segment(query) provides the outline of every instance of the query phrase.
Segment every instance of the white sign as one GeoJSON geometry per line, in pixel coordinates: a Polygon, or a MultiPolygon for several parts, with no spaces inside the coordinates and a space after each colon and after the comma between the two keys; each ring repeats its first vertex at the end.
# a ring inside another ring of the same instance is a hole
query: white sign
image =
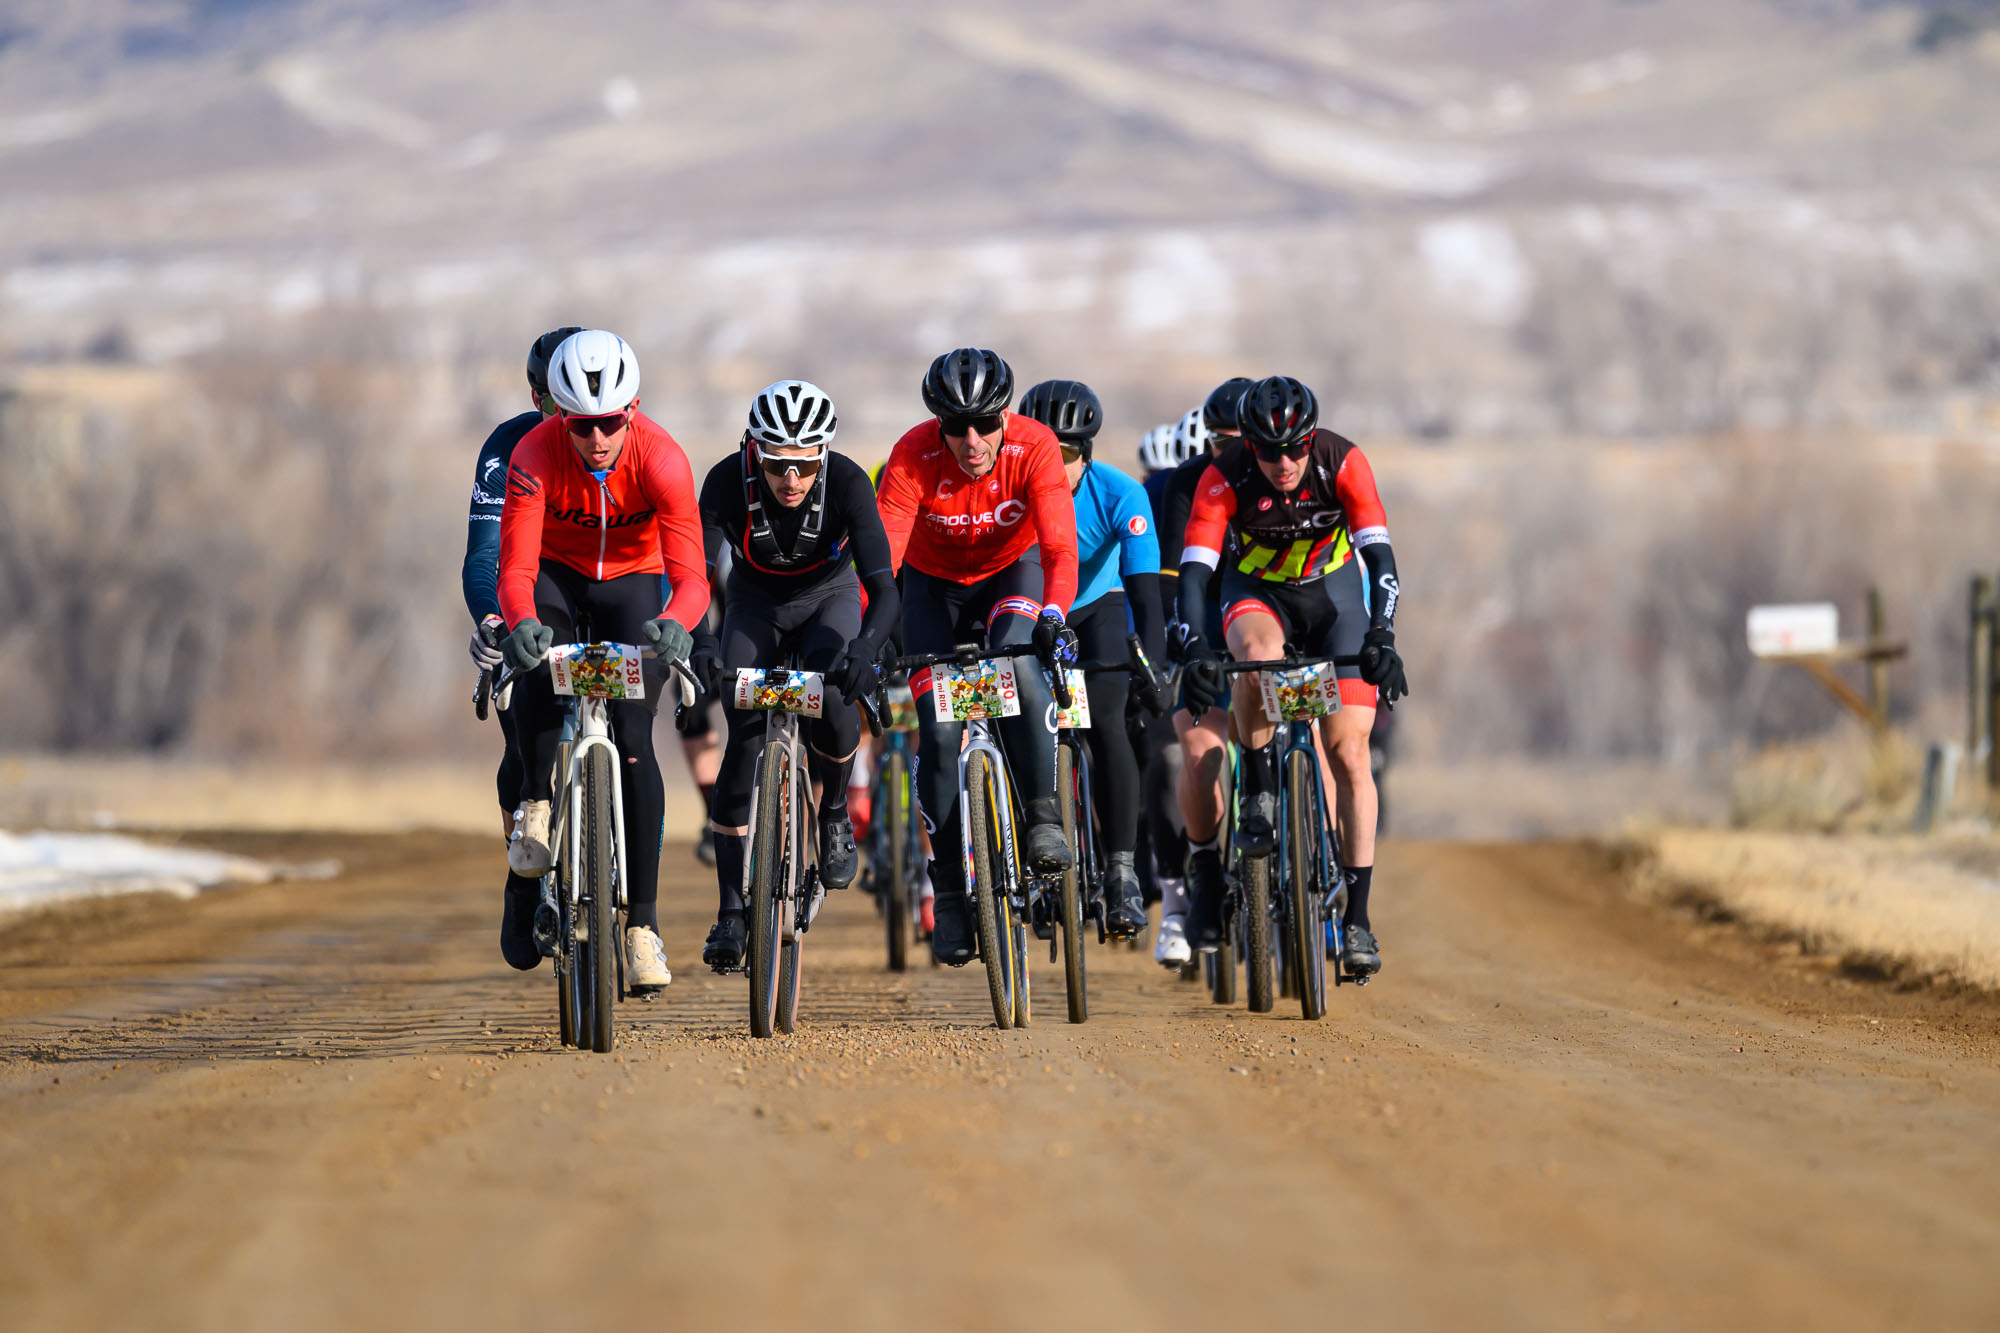
{"type": "Polygon", "coordinates": [[[1753,654],[1760,657],[1826,653],[1834,651],[1838,643],[1838,611],[1833,603],[1756,606],[1748,614],[1748,643],[1753,654]]]}

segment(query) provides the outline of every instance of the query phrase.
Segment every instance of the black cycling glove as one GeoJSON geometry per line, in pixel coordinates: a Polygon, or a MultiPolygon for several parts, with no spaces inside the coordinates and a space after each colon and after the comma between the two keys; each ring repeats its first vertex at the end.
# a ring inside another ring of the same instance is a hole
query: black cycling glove
{"type": "Polygon", "coordinates": [[[1392,705],[1407,695],[1407,684],[1403,665],[1394,645],[1394,631],[1386,627],[1374,627],[1365,634],[1359,657],[1359,669],[1362,680],[1379,688],[1382,701],[1392,705]]]}
{"type": "Polygon", "coordinates": [[[721,689],[725,670],[719,643],[715,635],[704,626],[695,633],[687,665],[698,689],[705,698],[716,696],[721,689]]]}
{"type": "Polygon", "coordinates": [[[877,661],[879,651],[875,645],[864,640],[859,640],[849,647],[826,674],[825,681],[851,705],[874,693],[881,683],[882,673],[877,661]]]}
{"type": "Polygon", "coordinates": [[[1183,680],[1189,700],[1191,715],[1198,718],[1225,696],[1227,685],[1226,675],[1213,649],[1207,642],[1205,636],[1190,627],[1180,648],[1186,665],[1183,680]]]}

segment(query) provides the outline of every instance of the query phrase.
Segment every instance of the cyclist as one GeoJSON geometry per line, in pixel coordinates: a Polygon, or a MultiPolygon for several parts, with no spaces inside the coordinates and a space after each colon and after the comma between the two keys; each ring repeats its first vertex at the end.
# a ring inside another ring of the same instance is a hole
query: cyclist
{"type": "MultiPolygon", "coordinates": [[[[1197,711],[1222,698],[1224,677],[1200,618],[1209,582],[1229,550],[1220,578],[1227,644],[1239,661],[1282,657],[1287,640],[1311,656],[1360,655],[1360,665],[1337,668],[1342,708],[1321,725],[1335,780],[1337,823],[1348,894],[1342,964],[1355,975],[1375,973],[1382,963],[1368,912],[1374,856],[1376,803],[1367,745],[1379,695],[1392,704],[1408,691],[1392,628],[1400,592],[1384,512],[1367,459],[1351,441],[1318,426],[1318,402],[1310,390],[1294,378],[1263,379],[1244,393],[1239,410],[1243,438],[1223,451],[1205,472],[1187,527],[1179,585],[1183,621],[1188,623],[1186,686],[1197,711]]],[[[1275,848],[1276,774],[1267,745],[1274,731],[1261,706],[1257,681],[1247,673],[1237,679],[1235,720],[1243,748],[1241,813],[1236,836],[1245,855],[1266,855],[1275,848]]],[[[1194,912],[1203,943],[1221,939],[1219,875],[1194,880],[1194,912]]],[[[1212,835],[1190,861],[1194,865],[1216,849],[1212,835]]]]}
{"type": "MultiPolygon", "coordinates": [[[[557,410],[548,395],[547,374],[549,356],[562,341],[580,329],[573,326],[546,332],[532,343],[525,366],[532,408],[496,426],[481,446],[476,463],[462,571],[462,587],[466,606],[475,623],[469,653],[482,672],[499,667],[504,659],[498,645],[506,630],[497,595],[497,567],[507,468],[515,447],[527,432],[557,410]]],[[[501,942],[502,957],[515,969],[532,970],[542,960],[531,930],[538,893],[535,881],[510,871],[505,885],[501,942]]],[[[496,708],[505,746],[496,779],[504,836],[510,839],[520,801],[522,765],[510,707],[496,708]]]]}
{"type": "MultiPolygon", "coordinates": [[[[509,864],[519,874],[537,878],[551,869],[550,802],[562,717],[542,656],[554,642],[574,640],[584,619],[597,640],[652,643],[661,659],[685,662],[691,643],[689,627],[699,624],[709,599],[700,549],[700,524],[689,464],[672,435],[638,411],[640,372],[636,357],[623,339],[605,330],[584,330],[565,340],[550,358],[549,394],[562,414],[530,430],[512,455],[501,525],[499,601],[510,630],[502,645],[508,662],[523,674],[515,686],[514,704],[524,763],[522,812],[514,831],[509,864]],[[662,574],[672,588],[670,600],[662,597],[662,574]]],[[[652,718],[662,692],[664,666],[653,667],[644,701],[617,701],[609,709],[620,753],[628,867],[627,980],[634,992],[655,992],[672,980],[657,926],[657,890],[665,794],[652,740],[652,718]]]]}
{"type": "Polygon", "coordinates": [[[1177,450],[1176,423],[1169,422],[1156,426],[1143,434],[1138,447],[1138,456],[1149,492],[1155,479],[1169,474],[1180,461],[1177,450]]]}
{"type": "MultiPolygon", "coordinates": [[[[1119,662],[1127,657],[1125,637],[1136,630],[1151,661],[1163,661],[1163,624],[1159,594],[1159,550],[1146,498],[1139,484],[1113,467],[1092,463],[1093,442],[1103,415],[1096,393],[1078,381],[1052,380],[1035,385],[1022,396],[1019,413],[1047,425],[1056,437],[1074,501],[1080,583],[1069,622],[1078,635],[1080,656],[1086,661],[1119,662]]],[[[1140,772],[1126,721],[1127,697],[1134,678],[1120,672],[1098,672],[1087,677],[1086,691],[1093,724],[1087,733],[1094,773],[1093,792],[1107,856],[1105,929],[1115,938],[1137,938],[1147,923],[1135,861],[1141,810],[1140,772]]],[[[1142,702],[1155,714],[1164,713],[1166,700],[1142,684],[1142,702]]]]}
{"type": "MultiPolygon", "coordinates": [[[[1166,784],[1156,781],[1149,789],[1156,805],[1150,818],[1158,864],[1187,869],[1187,875],[1162,876],[1162,923],[1155,949],[1156,960],[1171,968],[1190,961],[1193,951],[1187,937],[1188,877],[1220,885],[1222,868],[1219,851],[1195,852],[1190,844],[1215,844],[1220,827],[1221,777],[1228,737],[1227,709],[1204,709],[1200,717],[1190,708],[1184,680],[1179,706],[1172,719],[1172,735],[1181,750],[1173,795],[1177,809],[1165,810],[1166,784]],[[1172,815],[1181,817],[1177,830],[1172,815]]],[[[1181,419],[1176,430],[1176,449],[1181,460],[1159,488],[1161,540],[1164,551],[1181,551],[1196,489],[1217,452],[1234,441],[1240,432],[1239,407],[1243,391],[1255,382],[1241,376],[1224,382],[1181,419]]],[[[1223,619],[1218,590],[1211,589],[1203,605],[1202,625],[1211,642],[1221,640],[1223,619]]],[[[1169,651],[1184,656],[1185,630],[1177,626],[1169,651]]],[[[1178,567],[1166,593],[1178,604],[1178,567]]]]}
{"type": "MultiPolygon", "coordinates": [[[[990,349],[960,348],[935,358],[922,383],[923,401],[935,418],[910,429],[893,448],[878,495],[894,567],[903,568],[902,643],[909,654],[949,652],[961,642],[982,639],[993,647],[1030,647],[1042,662],[1076,661],[1076,635],[1064,621],[1077,581],[1076,523],[1057,441],[1045,425],[1006,410],[1014,392],[1012,368],[990,349]]],[[[964,724],[938,718],[928,669],[911,677],[922,724],[916,780],[923,821],[933,840],[934,958],[958,967],[973,957],[974,936],[964,871],[956,766],[964,724]]],[[[1032,874],[1058,874],[1072,864],[1055,793],[1054,702],[1042,669],[1024,655],[1015,659],[1023,712],[997,726],[1025,806],[1024,858],[1032,874]]]]}
{"type": "Polygon", "coordinates": [[[802,380],[771,383],[753,398],[739,452],[716,463],[704,480],[700,502],[704,547],[712,570],[727,551],[731,556],[719,642],[704,641],[694,656],[695,672],[724,699],[727,733],[711,821],[720,896],[717,919],[704,948],[703,961],[720,970],[741,966],[748,929],[743,895],[750,804],[757,752],[762,742],[762,715],[730,705],[730,684],[737,669],[782,666],[787,644],[795,644],[802,668],[825,674],[826,694],[819,719],[805,723],[812,776],[823,787],[817,832],[819,876],[830,889],[846,888],[854,878],[858,858],[845,800],[861,724],[853,705],[880,684],[878,657],[899,612],[887,541],[867,475],[856,462],[830,450],[838,428],[834,403],[824,390],[802,380]]]}

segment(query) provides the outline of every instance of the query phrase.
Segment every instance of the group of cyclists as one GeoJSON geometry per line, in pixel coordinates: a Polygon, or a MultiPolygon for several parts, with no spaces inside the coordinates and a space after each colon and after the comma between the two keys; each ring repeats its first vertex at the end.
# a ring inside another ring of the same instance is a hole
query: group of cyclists
{"type": "MultiPolygon", "coordinates": [[[[1346,881],[1341,965],[1364,977],[1382,965],[1369,914],[1377,813],[1368,742],[1377,705],[1407,691],[1393,633],[1399,588],[1383,510],[1367,459],[1352,442],[1322,427],[1313,391],[1292,377],[1228,380],[1173,426],[1149,431],[1140,445],[1144,484],[1093,455],[1103,408],[1084,382],[1044,380],[1018,396],[1012,367],[990,349],[958,348],[934,359],[921,383],[926,418],[903,434],[874,478],[833,447],[839,422],[832,397],[805,380],[777,381],[753,397],[738,448],[696,484],[681,445],[641,410],[639,359],[616,333],[570,326],[536,338],[526,364],[532,408],[494,429],[476,462],[463,580],[475,664],[512,677],[499,714],[507,745],[496,779],[508,854],[500,949],[510,966],[529,971],[554,950],[554,927],[538,881],[552,869],[550,798],[562,718],[546,659],[552,645],[589,637],[650,647],[646,698],[612,703],[629,858],[625,982],[642,995],[672,981],[656,913],[665,791],[651,736],[665,671],[678,662],[704,695],[680,719],[690,759],[713,748],[699,720],[718,697],[727,726],[717,769],[700,772],[719,906],[702,958],[718,971],[739,968],[746,950],[745,873],[753,776],[763,729],[729,695],[737,671],[794,664],[824,677],[825,704],[804,730],[818,801],[817,865],[826,888],[847,888],[859,869],[850,787],[864,739],[858,705],[877,696],[895,656],[1014,648],[1021,711],[995,727],[1020,789],[1020,859],[1032,875],[1060,875],[1074,858],[1057,787],[1057,709],[1050,672],[1123,658],[1134,634],[1150,660],[1181,663],[1177,692],[1149,672],[1095,671],[1085,676],[1106,932],[1134,941],[1146,930],[1146,886],[1162,901],[1154,957],[1172,968],[1224,943],[1224,764],[1232,725],[1241,757],[1235,845],[1254,857],[1274,845],[1275,780],[1255,677],[1227,681],[1222,653],[1247,662],[1297,653],[1339,659],[1339,702],[1319,731],[1346,881]]],[[[930,856],[923,921],[937,962],[962,966],[976,955],[955,771],[964,724],[941,715],[928,668],[908,676],[920,726],[913,783],[930,856]]]]}

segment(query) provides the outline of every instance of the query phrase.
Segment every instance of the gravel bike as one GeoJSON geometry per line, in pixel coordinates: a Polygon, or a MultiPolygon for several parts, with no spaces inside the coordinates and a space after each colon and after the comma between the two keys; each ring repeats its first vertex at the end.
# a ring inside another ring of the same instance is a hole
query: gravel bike
{"type": "MultiPolygon", "coordinates": [[[[896,657],[889,668],[900,672],[930,668],[934,704],[940,718],[967,723],[967,734],[958,762],[964,881],[971,896],[980,957],[985,967],[997,1027],[1026,1027],[1030,1020],[1030,986],[1025,947],[1028,921],[1035,895],[1060,893],[1060,878],[1027,875],[1020,861],[1015,826],[1020,804],[1011,772],[992,725],[998,718],[1018,716],[1022,708],[1013,661],[1030,653],[1018,646],[989,650],[963,644],[953,652],[896,657]]],[[[1045,666],[1058,709],[1073,707],[1068,677],[1045,666]]]]}
{"type": "Polygon", "coordinates": [[[906,679],[886,683],[875,704],[875,715],[881,719],[884,733],[870,778],[871,817],[865,849],[867,862],[861,876],[885,925],[889,971],[906,971],[911,940],[922,944],[921,907],[923,848],[913,783],[917,712],[906,679]]]}
{"type": "MultiPolygon", "coordinates": [[[[777,668],[742,668],[733,673],[730,702],[735,709],[766,712],[764,741],[755,764],[750,813],[750,839],[745,868],[745,899],[749,924],[744,965],[750,980],[750,1029],[755,1038],[796,1031],[804,939],[822,906],[826,890],[817,865],[816,804],[799,717],[819,718],[827,700],[823,674],[800,669],[794,656],[785,665],[777,668]]],[[[870,699],[863,701],[872,729],[879,730],[870,699]]]]}
{"type": "Polygon", "coordinates": [[[1321,776],[1315,734],[1318,720],[1340,710],[1336,667],[1357,664],[1356,656],[1224,663],[1224,674],[1258,673],[1266,714],[1276,725],[1271,741],[1280,775],[1276,850],[1270,855],[1238,857],[1226,911],[1244,963],[1249,1009],[1267,1013],[1275,1006],[1274,979],[1280,978],[1287,993],[1297,995],[1304,1018],[1317,1021],[1326,1011],[1326,963],[1329,952],[1336,960],[1335,980],[1367,984],[1367,976],[1345,977],[1337,963],[1345,889],[1321,776]]]}
{"type": "MultiPolygon", "coordinates": [[[[553,867],[540,881],[541,907],[537,914],[537,942],[552,956],[557,988],[559,1032],[563,1046],[609,1052],[614,1044],[614,1002],[626,998],[622,936],[629,886],[620,757],[610,724],[610,702],[645,698],[644,659],[657,657],[652,648],[628,644],[593,642],[554,645],[543,655],[564,713],[551,800],[553,867]]],[[[668,662],[683,707],[693,704],[694,683],[680,662],[668,662]]],[[[509,675],[493,690],[498,703],[514,683],[509,675]]]]}
{"type": "MultiPolygon", "coordinates": [[[[1080,733],[1096,725],[1087,704],[1086,676],[1102,672],[1122,672],[1145,676],[1162,692],[1166,685],[1147,660],[1138,634],[1127,637],[1128,659],[1122,663],[1083,663],[1067,669],[1066,682],[1073,704],[1057,709],[1057,795],[1061,805],[1064,836],[1072,851],[1072,866],[1061,874],[1058,892],[1030,895],[1030,924],[1037,938],[1049,941],[1051,965],[1056,962],[1059,937],[1064,967],[1068,1021],[1080,1024],[1088,1019],[1084,920],[1094,920],[1100,945],[1107,942],[1104,859],[1101,852],[1087,743],[1080,733]]],[[[1123,717],[1101,720],[1105,725],[1124,726],[1123,717]]]]}

